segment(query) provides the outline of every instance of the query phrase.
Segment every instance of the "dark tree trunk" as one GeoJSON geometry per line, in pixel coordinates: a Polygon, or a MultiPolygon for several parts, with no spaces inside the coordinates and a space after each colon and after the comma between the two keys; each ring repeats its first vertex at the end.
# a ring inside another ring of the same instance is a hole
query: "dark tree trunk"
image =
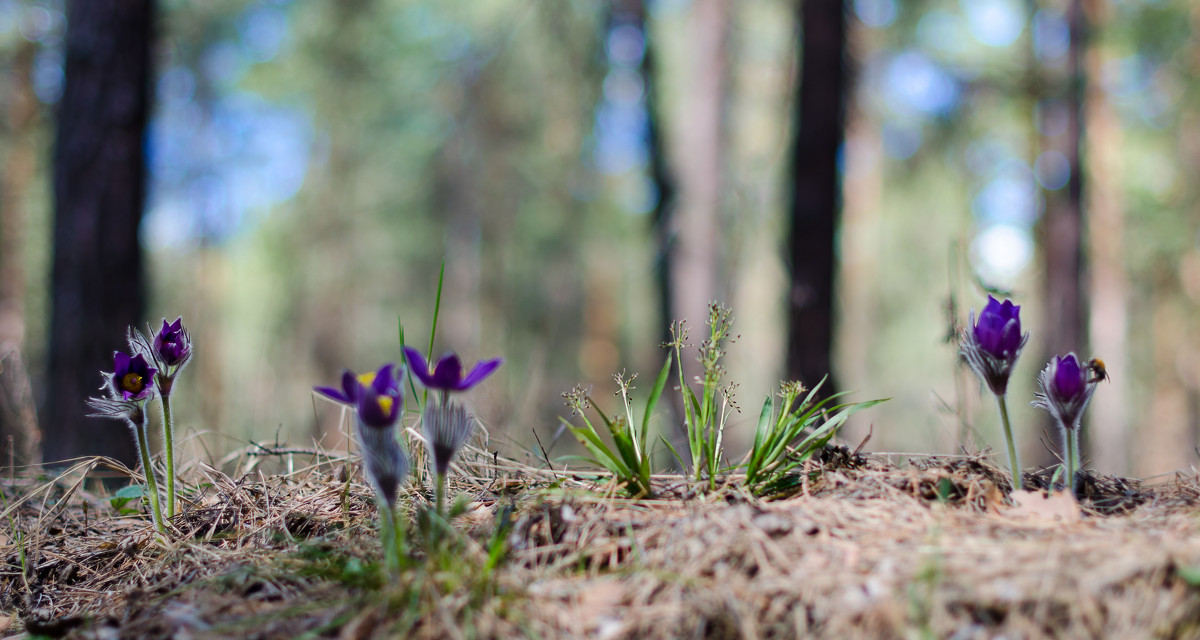
{"type": "MultiPolygon", "coordinates": [[[[835,234],[841,205],[838,154],[844,138],[846,71],[846,23],[844,2],[840,0],[806,0],[801,3],[800,26],[802,37],[798,98],[795,102],[795,139],[793,154],[788,254],[791,279],[788,301],[788,345],[786,372],[788,378],[802,381],[811,387],[831,372],[831,356],[834,322],[835,234]]],[[[826,396],[835,390],[832,377],[821,390],[826,396]]]]}
{"type": "Polygon", "coordinates": [[[138,235],[144,202],[145,180],[144,138],[148,116],[153,0],[69,0],[64,89],[58,109],[53,184],[55,210],[51,326],[43,413],[44,460],[53,461],[84,455],[107,455],[131,464],[136,458],[132,440],[121,425],[85,418],[84,398],[96,393],[101,368],[111,370],[113,349],[124,348],[125,328],[138,322],[144,307],[143,265],[138,235]]]}

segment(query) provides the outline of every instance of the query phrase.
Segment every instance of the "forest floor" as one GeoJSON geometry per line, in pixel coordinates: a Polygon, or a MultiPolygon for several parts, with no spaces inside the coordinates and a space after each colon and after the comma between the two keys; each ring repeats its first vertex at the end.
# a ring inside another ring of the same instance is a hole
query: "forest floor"
{"type": "MultiPolygon", "coordinates": [[[[1192,472],[1151,484],[1112,478],[1088,478],[1081,503],[1059,493],[1045,499],[1039,490],[1008,497],[1003,473],[983,457],[892,458],[832,448],[815,460],[795,494],[766,502],[747,494],[735,483],[702,493],[678,476],[657,478],[657,500],[624,500],[612,483],[587,475],[527,467],[476,449],[461,462],[453,489],[471,500],[450,531],[422,538],[414,525],[409,567],[394,576],[384,570],[370,488],[348,473],[344,458],[324,456],[310,468],[271,475],[266,466],[296,464],[296,455],[254,459],[236,478],[206,467],[189,470],[185,506],[161,537],[141,514],[116,515],[112,497],[83,479],[104,461],[84,461],[56,479],[19,474],[0,480],[7,506],[0,524],[0,637],[231,639],[236,638],[867,638],[1200,638],[1200,479],[1192,472]]],[[[429,500],[415,481],[402,501],[410,509],[429,500]]],[[[1046,482],[1031,475],[1027,488],[1046,482]]]]}

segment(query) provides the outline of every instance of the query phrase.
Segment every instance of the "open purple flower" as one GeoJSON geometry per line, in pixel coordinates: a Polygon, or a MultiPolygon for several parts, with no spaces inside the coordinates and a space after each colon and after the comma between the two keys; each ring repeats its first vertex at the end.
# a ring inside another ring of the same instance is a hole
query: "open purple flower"
{"type": "Polygon", "coordinates": [[[432,369],[418,350],[406,346],[403,350],[412,374],[417,377],[427,389],[440,390],[444,393],[465,391],[478,384],[496,370],[503,362],[502,357],[479,362],[464,376],[462,363],[456,354],[450,353],[443,356],[433,365],[432,369]]]}
{"type": "Polygon", "coordinates": [[[114,352],[114,372],[110,373],[102,372],[106,379],[106,386],[112,399],[127,402],[139,402],[148,399],[153,396],[155,389],[155,375],[157,370],[149,366],[144,357],[140,354],[131,357],[126,352],[114,352]]]}
{"type": "Polygon", "coordinates": [[[407,475],[409,467],[408,456],[397,440],[395,429],[403,407],[402,375],[394,363],[387,363],[374,372],[357,375],[348,369],[342,373],[341,388],[321,386],[314,387],[315,391],[337,402],[355,407],[358,418],[356,432],[367,476],[380,500],[389,507],[394,507],[399,487],[407,475]]]}
{"type": "Polygon", "coordinates": [[[991,295],[977,322],[972,311],[969,329],[962,333],[960,352],[968,364],[995,395],[1004,395],[1011,372],[1022,349],[1028,340],[1029,333],[1022,334],[1019,314],[1020,308],[1007,299],[1002,304],[991,295]]]}
{"type": "Polygon", "coordinates": [[[379,428],[394,425],[398,418],[403,402],[403,392],[401,386],[402,377],[394,363],[387,363],[376,371],[358,375],[347,369],[342,373],[341,388],[315,385],[314,390],[324,396],[337,402],[355,407],[361,420],[368,426],[379,428]]]}
{"type": "MultiPolygon", "coordinates": [[[[359,377],[355,382],[359,385],[354,397],[359,419],[366,427],[381,428],[394,426],[398,420],[403,403],[403,393],[400,385],[401,377],[395,374],[396,365],[391,362],[381,367],[377,372],[359,377]]],[[[343,376],[343,386],[345,386],[345,376],[343,376]]]]}
{"type": "Polygon", "coordinates": [[[156,479],[150,456],[146,431],[147,421],[146,402],[154,395],[156,369],[150,367],[141,353],[132,357],[122,352],[114,352],[114,369],[113,373],[101,372],[105,383],[100,387],[107,397],[94,397],[87,399],[86,404],[93,412],[87,416],[122,420],[130,427],[139,451],[156,529],[160,532],[164,532],[156,479]]]}

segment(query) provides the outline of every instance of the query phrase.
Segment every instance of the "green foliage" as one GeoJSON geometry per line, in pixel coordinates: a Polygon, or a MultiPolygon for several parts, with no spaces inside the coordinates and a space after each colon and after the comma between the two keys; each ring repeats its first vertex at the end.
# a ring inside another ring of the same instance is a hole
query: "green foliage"
{"type": "Polygon", "coordinates": [[[724,388],[719,387],[725,371],[720,362],[724,354],[722,345],[729,336],[734,321],[729,307],[714,303],[709,305],[709,338],[699,346],[699,360],[703,369],[700,397],[687,385],[682,364],[687,331],[682,320],[672,327],[673,339],[669,346],[674,349],[679,379],[693,473],[697,482],[707,476],[710,490],[715,489],[723,458],[723,434],[731,409],[737,409],[731,398],[735,384],[724,388]]]}
{"type": "Polygon", "coordinates": [[[119,515],[132,515],[140,512],[140,503],[145,495],[145,489],[139,484],[134,484],[123,488],[114,493],[109,499],[110,505],[115,513],[119,515]]]}
{"type": "Polygon", "coordinates": [[[578,387],[564,396],[576,414],[580,415],[584,423],[581,428],[562,418],[562,422],[576,437],[591,455],[586,461],[609,470],[623,484],[632,498],[653,497],[653,491],[650,480],[651,472],[651,457],[648,445],[649,423],[669,377],[672,358],[669,353],[648,398],[641,422],[635,421],[629,392],[635,375],[626,380],[623,374],[614,376],[618,384],[623,403],[625,415],[611,418],[602,411],[582,387],[578,387]],[[586,409],[590,407],[595,409],[613,442],[612,448],[603,440],[595,426],[587,416],[586,409]]]}
{"type": "Polygon", "coordinates": [[[303,576],[336,582],[352,588],[378,589],[384,585],[384,576],[379,563],[363,559],[349,553],[345,549],[327,544],[307,544],[301,546],[299,557],[304,563],[299,572],[303,576]]]}
{"type": "Polygon", "coordinates": [[[756,430],[753,445],[746,462],[746,486],[757,495],[772,495],[788,489],[795,484],[796,472],[816,451],[826,446],[850,416],[857,411],[882,403],[887,399],[827,406],[835,399],[848,393],[843,392],[818,401],[816,396],[826,379],[823,379],[798,402],[805,389],[799,382],[783,383],[778,404],[775,397],[768,397],[764,403],[756,430]]]}

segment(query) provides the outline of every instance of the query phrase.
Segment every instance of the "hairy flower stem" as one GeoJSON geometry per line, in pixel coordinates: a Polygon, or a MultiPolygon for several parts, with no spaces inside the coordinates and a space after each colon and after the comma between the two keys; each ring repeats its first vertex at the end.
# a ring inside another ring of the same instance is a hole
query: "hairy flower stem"
{"type": "Polygon", "coordinates": [[[445,492],[446,478],[445,474],[437,474],[436,497],[436,506],[438,515],[444,518],[446,514],[444,506],[445,506],[445,492]]]}
{"type": "Polygon", "coordinates": [[[1079,457],[1078,434],[1078,427],[1074,428],[1064,428],[1064,464],[1067,477],[1066,480],[1069,491],[1074,497],[1076,490],[1076,475],[1080,467],[1079,457]]]}
{"type": "Polygon", "coordinates": [[[163,415],[163,444],[165,453],[166,475],[167,518],[173,518],[175,514],[175,476],[173,460],[173,416],[170,403],[170,397],[167,393],[160,396],[163,415]]]}
{"type": "Polygon", "coordinates": [[[384,551],[386,568],[393,577],[398,577],[402,566],[402,560],[404,556],[404,544],[402,532],[395,511],[384,502],[380,500],[378,507],[381,530],[381,541],[384,551]]]}
{"type": "Polygon", "coordinates": [[[1001,420],[1005,435],[1012,476],[1012,487],[1014,491],[1019,491],[1022,487],[1021,467],[1018,452],[1015,444],[1007,408],[1006,398],[1006,394],[996,394],[1001,420]]]}
{"type": "Polygon", "coordinates": [[[151,503],[154,522],[156,529],[159,533],[165,533],[160,507],[157,484],[152,465],[145,425],[134,424],[135,436],[137,440],[148,491],[151,503]]]}

